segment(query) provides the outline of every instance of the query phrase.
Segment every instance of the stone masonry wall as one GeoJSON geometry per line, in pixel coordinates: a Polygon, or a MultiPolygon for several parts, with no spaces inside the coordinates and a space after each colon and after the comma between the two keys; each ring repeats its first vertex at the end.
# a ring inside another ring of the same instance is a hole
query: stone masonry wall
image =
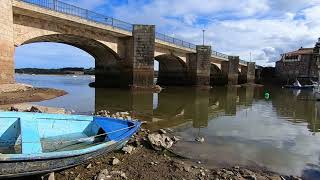
{"type": "Polygon", "coordinates": [[[247,83],[254,83],[255,81],[255,62],[248,62],[247,67],[247,83]]]}
{"type": "Polygon", "coordinates": [[[149,88],[153,86],[154,84],[154,61],[155,39],[155,26],[153,25],[134,25],[133,32],[133,79],[132,86],[135,88],[149,88]]]}
{"type": "Polygon", "coordinates": [[[276,62],[276,73],[279,79],[283,81],[292,80],[296,79],[295,78],[304,76],[307,77],[317,77],[315,60],[313,59],[313,55],[301,55],[301,57],[300,61],[289,62],[285,62],[281,61],[276,62]]]}
{"type": "Polygon", "coordinates": [[[0,84],[14,83],[14,51],[13,32],[13,18],[12,5],[12,1],[10,0],[1,0],[0,3],[0,84]]]}
{"type": "Polygon", "coordinates": [[[198,46],[196,47],[197,53],[195,54],[191,54],[189,55],[188,64],[189,74],[191,82],[192,85],[199,86],[210,86],[210,66],[211,50],[211,46],[198,46]]]}
{"type": "Polygon", "coordinates": [[[228,84],[231,85],[237,85],[238,83],[238,79],[239,61],[240,61],[239,56],[229,56],[228,74],[228,84]]]}

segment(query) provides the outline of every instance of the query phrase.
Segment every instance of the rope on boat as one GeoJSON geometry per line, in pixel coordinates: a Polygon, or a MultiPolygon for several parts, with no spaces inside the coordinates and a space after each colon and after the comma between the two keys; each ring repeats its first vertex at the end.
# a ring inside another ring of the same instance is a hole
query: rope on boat
{"type": "MultiPolygon", "coordinates": [[[[75,139],[76,140],[72,140],[60,142],[57,143],[63,144],[61,143],[65,143],[77,141],[81,142],[81,140],[83,141],[87,140],[91,140],[93,138],[99,137],[107,135],[121,131],[129,129],[135,127],[135,125],[131,126],[129,126],[125,128],[123,128],[109,132],[104,133],[96,135],[83,138],[75,139]]],[[[44,142],[46,142],[45,140],[44,142]]]]}

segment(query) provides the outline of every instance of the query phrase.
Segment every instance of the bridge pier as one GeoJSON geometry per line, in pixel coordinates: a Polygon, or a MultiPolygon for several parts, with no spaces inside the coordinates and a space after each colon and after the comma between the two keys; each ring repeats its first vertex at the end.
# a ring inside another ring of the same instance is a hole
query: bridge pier
{"type": "Polygon", "coordinates": [[[155,40],[155,25],[134,25],[133,28],[132,46],[130,52],[131,57],[128,58],[132,60],[132,81],[130,84],[132,88],[145,89],[152,88],[154,85],[154,62],[155,40]]]}
{"type": "Polygon", "coordinates": [[[221,65],[221,69],[223,74],[228,77],[228,85],[237,85],[238,83],[238,79],[239,73],[238,75],[239,61],[240,61],[239,56],[230,56],[228,57],[229,61],[223,61],[221,65]]]}
{"type": "Polygon", "coordinates": [[[121,59],[116,63],[111,63],[118,61],[111,55],[104,58],[108,61],[96,61],[96,87],[124,87],[122,88],[130,87],[134,89],[151,89],[154,85],[154,62],[155,40],[155,25],[133,25],[132,37],[119,38],[119,42],[118,53],[121,59]]]}
{"type": "Polygon", "coordinates": [[[209,87],[210,85],[210,66],[211,50],[211,46],[206,46],[198,45],[200,46],[196,46],[196,53],[189,54],[187,61],[190,80],[191,85],[199,87],[209,87]]]}
{"type": "Polygon", "coordinates": [[[1,0],[0,5],[1,12],[0,21],[0,84],[4,84],[13,83],[15,82],[14,77],[14,43],[13,22],[13,15],[12,4],[12,0],[1,0]]]}
{"type": "Polygon", "coordinates": [[[247,65],[247,71],[246,75],[247,83],[255,83],[255,62],[248,62],[247,65]]]}
{"type": "Polygon", "coordinates": [[[241,71],[240,75],[239,80],[238,80],[240,84],[247,83],[251,84],[255,82],[255,62],[247,62],[247,66],[241,66],[241,71]]]}

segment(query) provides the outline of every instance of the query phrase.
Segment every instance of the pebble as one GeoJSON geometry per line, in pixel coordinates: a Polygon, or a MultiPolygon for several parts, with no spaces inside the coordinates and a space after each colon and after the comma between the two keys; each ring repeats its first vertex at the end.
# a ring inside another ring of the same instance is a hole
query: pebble
{"type": "Polygon", "coordinates": [[[96,179],[97,180],[104,180],[108,179],[109,171],[107,169],[103,169],[102,172],[101,170],[96,179]]]}
{"type": "Polygon", "coordinates": [[[180,138],[176,136],[172,136],[174,137],[172,138],[175,142],[180,141],[180,138]]]}
{"type": "Polygon", "coordinates": [[[80,178],[80,174],[78,174],[78,176],[73,180],[82,180],[80,178]]]}
{"type": "Polygon", "coordinates": [[[183,168],[186,172],[190,172],[191,170],[190,166],[185,165],[183,168]]]}
{"type": "Polygon", "coordinates": [[[90,162],[89,166],[88,164],[86,168],[88,169],[92,168],[92,164],[90,162]]]}
{"type": "Polygon", "coordinates": [[[120,163],[120,160],[116,158],[115,157],[112,161],[112,165],[116,165],[120,163]]]}
{"type": "Polygon", "coordinates": [[[124,151],[126,153],[131,154],[134,149],[134,147],[129,145],[128,145],[124,147],[123,146],[122,151],[124,151]]]}
{"type": "Polygon", "coordinates": [[[159,133],[164,134],[168,133],[163,129],[161,129],[160,128],[159,133]]]}
{"type": "Polygon", "coordinates": [[[55,180],[55,177],[54,172],[53,172],[49,174],[47,180],[55,180]]]}
{"type": "Polygon", "coordinates": [[[197,137],[195,140],[198,142],[202,143],[206,140],[202,137],[197,137]]]}
{"type": "Polygon", "coordinates": [[[118,175],[123,178],[126,179],[128,179],[125,173],[121,171],[111,171],[110,174],[113,175],[118,175]]]}

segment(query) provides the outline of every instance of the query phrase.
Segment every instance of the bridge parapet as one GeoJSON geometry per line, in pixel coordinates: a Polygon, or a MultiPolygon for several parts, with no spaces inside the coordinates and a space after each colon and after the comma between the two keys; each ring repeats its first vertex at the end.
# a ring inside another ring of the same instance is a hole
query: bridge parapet
{"type": "Polygon", "coordinates": [[[59,12],[65,14],[76,16],[87,20],[106,25],[118,28],[124,30],[132,32],[133,28],[133,25],[129,23],[120,20],[107,16],[85,9],[68,4],[58,0],[17,0],[24,2],[32,4],[40,7],[59,12]]]}

